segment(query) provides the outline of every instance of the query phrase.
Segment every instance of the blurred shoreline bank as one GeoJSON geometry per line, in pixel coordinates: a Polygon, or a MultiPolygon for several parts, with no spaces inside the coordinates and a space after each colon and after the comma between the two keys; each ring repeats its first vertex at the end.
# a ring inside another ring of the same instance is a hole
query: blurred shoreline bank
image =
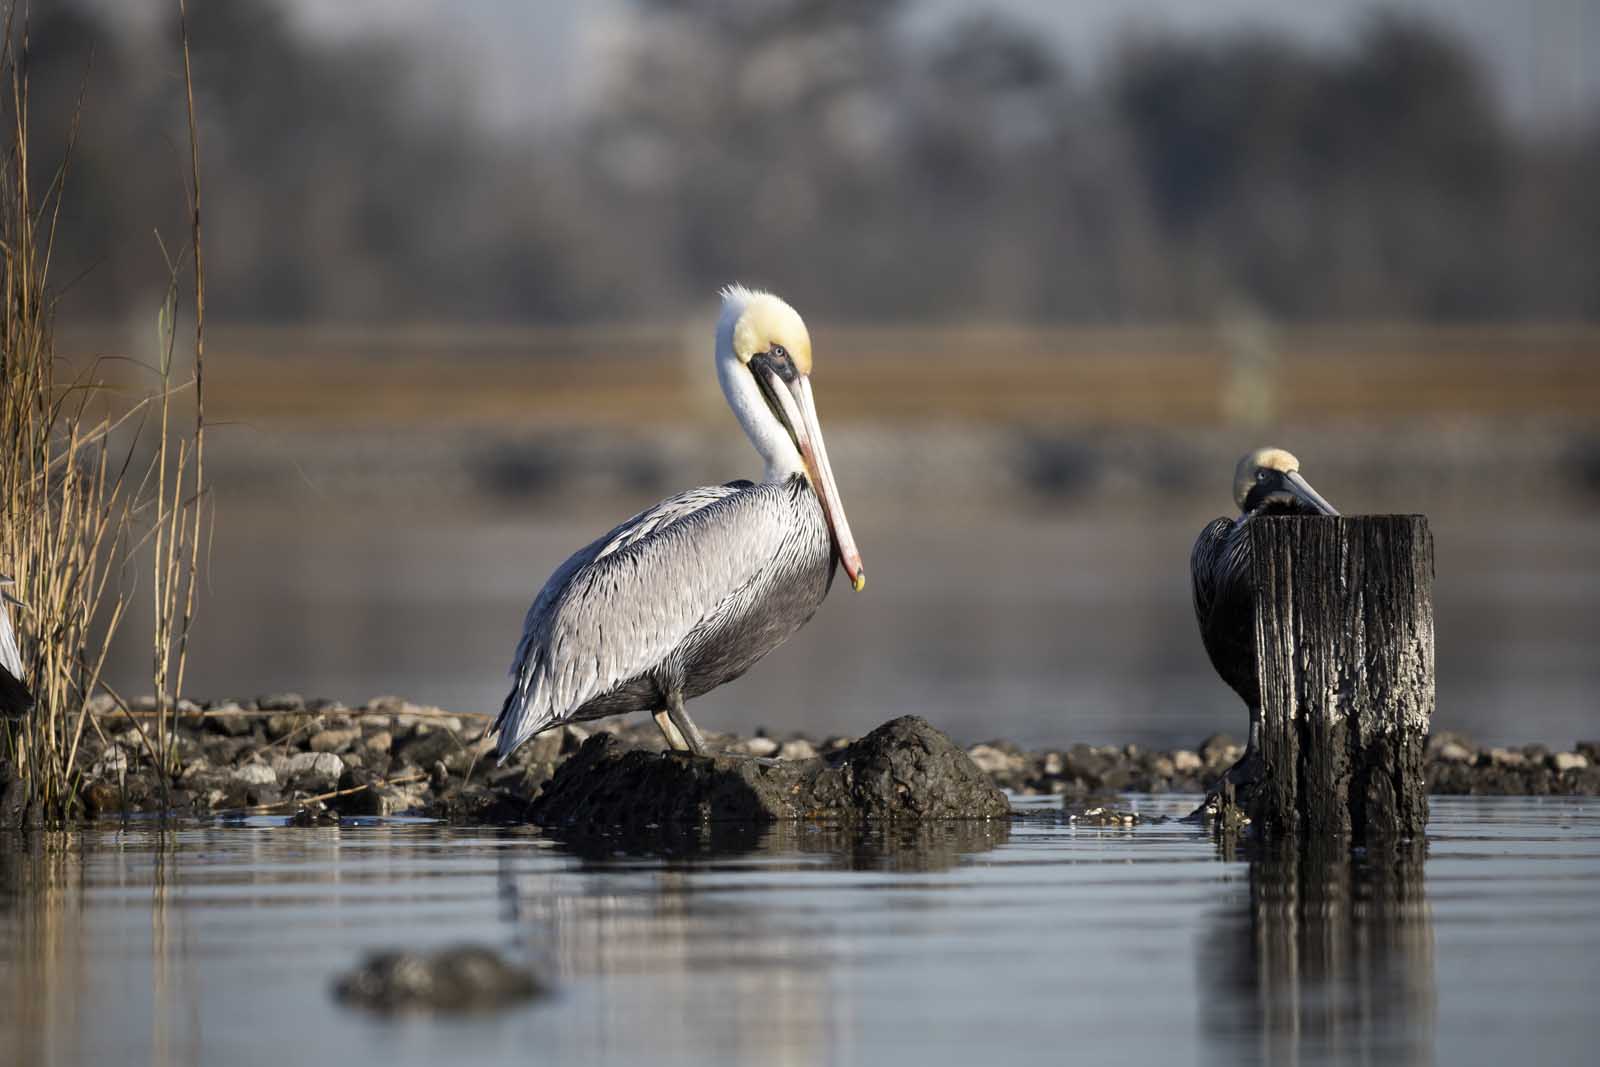
{"type": "MultiPolygon", "coordinates": [[[[1578,325],[1272,327],[1242,319],[1213,327],[817,326],[816,392],[830,449],[855,508],[930,499],[944,506],[1059,506],[1138,497],[1226,503],[1233,463],[1246,449],[1269,442],[1295,450],[1308,473],[1356,511],[1546,505],[1563,510],[1600,506],[1600,327],[1578,325]]],[[[608,503],[753,475],[756,460],[729,417],[709,368],[709,321],[575,328],[336,327],[216,327],[210,332],[207,389],[212,485],[233,503],[337,500],[352,506],[425,499],[492,508],[556,501],[608,503]]],[[[117,329],[80,329],[63,332],[61,353],[134,391],[154,356],[117,329]]]]}

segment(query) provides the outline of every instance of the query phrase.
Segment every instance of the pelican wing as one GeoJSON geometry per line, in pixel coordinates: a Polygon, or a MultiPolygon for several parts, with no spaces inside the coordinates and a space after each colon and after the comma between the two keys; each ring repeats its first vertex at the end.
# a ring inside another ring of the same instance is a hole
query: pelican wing
{"type": "Polygon", "coordinates": [[[1222,516],[1207,524],[1194,543],[1191,555],[1191,570],[1194,611],[1203,636],[1210,629],[1218,599],[1221,571],[1228,551],[1229,535],[1234,525],[1233,521],[1222,516]]]}
{"type": "Polygon", "coordinates": [[[1251,581],[1250,535],[1245,523],[1219,517],[1206,526],[1196,541],[1191,556],[1194,608],[1204,647],[1217,673],[1249,703],[1254,703],[1254,635],[1248,625],[1254,609],[1251,581]]]}
{"type": "MultiPolygon", "coordinates": [[[[0,716],[17,717],[28,711],[34,705],[34,698],[21,680],[24,674],[20,652],[10,616],[10,598],[0,591],[0,716]]],[[[11,579],[0,577],[0,584],[9,584],[11,579]]]]}
{"type": "Polygon", "coordinates": [[[665,663],[722,601],[742,589],[767,566],[780,549],[785,531],[772,491],[778,487],[735,483],[687,491],[638,514],[569,558],[550,578],[529,610],[511,673],[515,683],[496,722],[501,758],[534,734],[561,721],[588,701],[665,663]]]}

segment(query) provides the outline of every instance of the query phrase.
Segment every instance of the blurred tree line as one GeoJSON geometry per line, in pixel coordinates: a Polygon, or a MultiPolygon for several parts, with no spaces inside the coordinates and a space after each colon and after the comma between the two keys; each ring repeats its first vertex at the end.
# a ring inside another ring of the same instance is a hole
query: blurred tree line
{"type": "MultiPolygon", "coordinates": [[[[1093,80],[1074,76],[1028,27],[978,17],[928,42],[901,31],[897,0],[635,0],[636,17],[595,104],[558,129],[523,135],[492,134],[474,120],[469,94],[418,75],[420,42],[305,40],[270,0],[232,0],[191,10],[203,145],[211,309],[221,317],[257,320],[571,320],[657,314],[700,302],[731,278],[777,287],[801,304],[857,317],[1024,318],[1106,322],[1205,318],[1240,304],[1279,318],[1568,319],[1600,315],[1600,122],[1544,137],[1507,126],[1476,58],[1438,27],[1395,14],[1370,17],[1352,48],[1317,52],[1268,34],[1132,38],[1093,80]]],[[[175,25],[127,20],[88,0],[39,4],[30,27],[32,133],[41,174],[58,163],[80,87],[87,88],[54,265],[77,318],[140,316],[156,307],[165,278],[154,235],[183,232],[183,115],[175,25]]]]}

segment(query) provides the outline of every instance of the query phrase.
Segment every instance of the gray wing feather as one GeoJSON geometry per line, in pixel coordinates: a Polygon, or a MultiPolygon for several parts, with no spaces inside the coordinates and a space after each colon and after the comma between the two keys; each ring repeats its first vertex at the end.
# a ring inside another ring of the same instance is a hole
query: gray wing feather
{"type": "Polygon", "coordinates": [[[14,601],[3,587],[11,584],[13,580],[0,574],[0,717],[17,717],[27,712],[34,704],[34,698],[23,682],[23,670],[20,652],[10,614],[10,606],[14,601]]]}
{"type": "Polygon", "coordinates": [[[0,599],[0,667],[11,673],[14,677],[21,678],[23,674],[20,651],[15,635],[10,617],[9,605],[0,599]]]}
{"type": "Polygon", "coordinates": [[[552,575],[529,610],[511,674],[516,681],[496,723],[502,758],[530,736],[560,721],[588,701],[664,663],[721,602],[748,584],[777,552],[785,531],[772,495],[749,483],[689,490],[640,513],[573,555],[552,575]]]}
{"type": "Polygon", "coordinates": [[[20,679],[23,673],[20,651],[16,639],[10,614],[10,606],[15,600],[4,587],[13,585],[15,579],[0,573],[0,667],[8,671],[15,677],[20,679]]]}

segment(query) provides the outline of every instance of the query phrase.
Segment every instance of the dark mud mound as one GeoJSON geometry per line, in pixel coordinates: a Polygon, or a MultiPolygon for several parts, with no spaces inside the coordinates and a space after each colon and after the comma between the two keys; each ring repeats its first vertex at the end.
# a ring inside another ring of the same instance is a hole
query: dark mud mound
{"type": "Polygon", "coordinates": [[[920,717],[908,716],[890,721],[845,747],[810,759],[771,761],[732,755],[704,757],[626,749],[611,734],[595,734],[557,770],[529,810],[531,821],[547,827],[635,827],[735,821],[748,822],[812,819],[840,822],[1005,818],[1011,813],[1004,795],[966,753],[920,717]]]}

